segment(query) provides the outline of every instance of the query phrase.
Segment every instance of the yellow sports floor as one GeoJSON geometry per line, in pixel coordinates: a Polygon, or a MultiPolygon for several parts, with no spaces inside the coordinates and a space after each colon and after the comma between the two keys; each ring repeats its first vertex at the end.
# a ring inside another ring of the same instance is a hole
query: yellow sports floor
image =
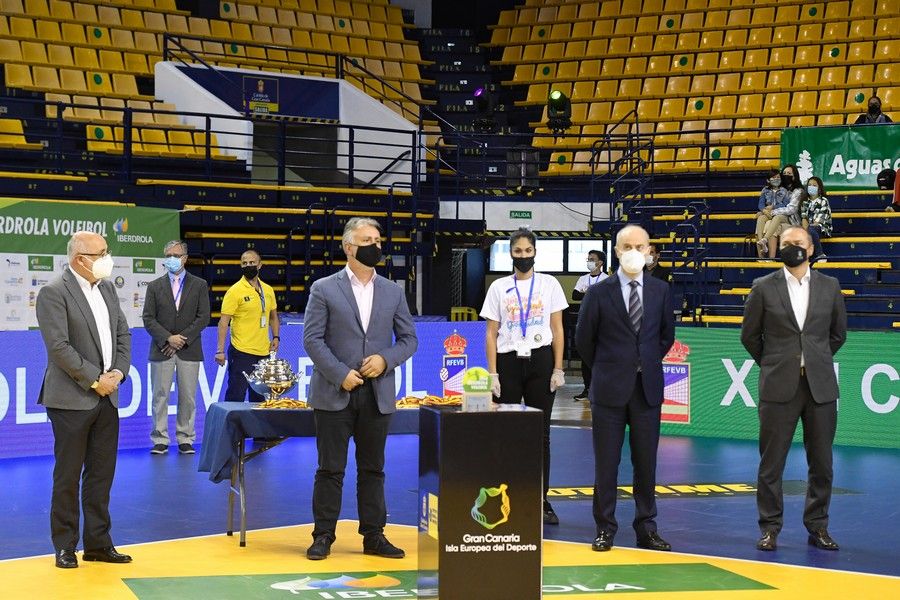
{"type": "MultiPolygon", "coordinates": [[[[363,555],[355,521],[341,521],[338,528],[338,538],[327,561],[307,561],[304,552],[310,541],[311,524],[248,532],[248,546],[240,548],[236,537],[219,535],[118,547],[134,557],[133,564],[117,565],[80,561],[77,569],[64,570],[55,568],[52,555],[0,561],[0,579],[5,600],[74,599],[147,599],[166,598],[170,600],[242,598],[418,598],[414,584],[417,565],[415,552],[417,532],[415,527],[389,525],[386,534],[396,545],[407,550],[406,559],[393,560],[363,555]],[[345,587],[312,589],[309,583],[337,578],[348,582],[345,587]]],[[[545,597],[596,598],[616,593],[638,594],[641,598],[764,598],[774,600],[900,598],[900,578],[834,571],[762,562],[618,548],[603,554],[592,552],[588,543],[544,541],[545,597]],[[606,587],[548,585],[548,572],[555,568],[564,575],[566,568],[583,572],[627,572],[653,571],[656,565],[688,574],[700,566],[725,578],[736,575],[768,589],[718,590],[715,576],[694,581],[698,587],[678,592],[641,592],[639,577],[628,582],[612,576],[606,587]]]]}

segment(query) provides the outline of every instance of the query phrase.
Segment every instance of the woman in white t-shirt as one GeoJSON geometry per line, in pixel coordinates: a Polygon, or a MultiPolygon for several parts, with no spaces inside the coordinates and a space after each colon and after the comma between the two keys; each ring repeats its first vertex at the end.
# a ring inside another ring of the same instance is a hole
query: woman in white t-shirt
{"type": "Polygon", "coordinates": [[[514,267],[513,275],[497,279],[490,285],[480,316],[487,320],[486,349],[488,368],[492,375],[492,388],[495,402],[517,404],[523,401],[527,406],[541,409],[544,413],[544,523],[558,524],[559,520],[546,498],[549,487],[550,455],[550,421],[556,389],[565,383],[562,367],[564,343],[562,311],[568,307],[563,290],[558,281],[553,276],[534,272],[536,238],[530,230],[522,228],[512,234],[510,241],[510,250],[514,267]]]}

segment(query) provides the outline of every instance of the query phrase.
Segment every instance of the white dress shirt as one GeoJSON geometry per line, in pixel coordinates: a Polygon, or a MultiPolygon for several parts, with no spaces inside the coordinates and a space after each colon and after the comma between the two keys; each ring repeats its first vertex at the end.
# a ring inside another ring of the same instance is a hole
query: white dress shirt
{"type": "Polygon", "coordinates": [[[104,372],[109,371],[112,364],[113,354],[113,337],[110,325],[110,317],[108,309],[100,291],[98,282],[92,285],[87,280],[72,269],[70,269],[83,293],[91,309],[100,338],[104,372]]]}
{"type": "MultiPolygon", "coordinates": [[[[620,267],[617,271],[617,276],[618,276],[625,307],[627,313],[629,309],[631,290],[630,281],[633,281],[620,267]]],[[[641,302],[641,306],[643,306],[643,279],[644,271],[639,272],[634,280],[638,282],[637,292],[641,302]]]]}
{"type": "MultiPolygon", "coordinates": [[[[792,309],[797,323],[802,332],[804,325],[808,310],[810,293],[810,269],[808,263],[806,273],[798,280],[785,266],[783,268],[792,309]]],[[[804,358],[801,352],[801,367],[806,365],[804,358]]]]}
{"type": "Polygon", "coordinates": [[[348,266],[345,269],[348,275],[352,290],[356,301],[363,330],[367,331],[372,309],[374,293],[374,282],[377,275],[373,273],[372,278],[364,285],[348,266]]]}

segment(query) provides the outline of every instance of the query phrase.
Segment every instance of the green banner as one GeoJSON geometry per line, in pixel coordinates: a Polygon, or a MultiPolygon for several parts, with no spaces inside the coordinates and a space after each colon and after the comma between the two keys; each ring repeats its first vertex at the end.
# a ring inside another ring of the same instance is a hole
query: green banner
{"type": "Polygon", "coordinates": [[[880,124],[861,126],[814,127],[789,128],[781,131],[781,165],[796,163],[802,182],[813,176],[819,177],[824,183],[826,191],[845,190],[870,190],[877,189],[876,179],[879,172],[886,168],[900,170],[900,124],[880,124]]]}
{"type": "Polygon", "coordinates": [[[114,268],[111,280],[117,289],[122,307],[131,327],[142,326],[141,312],[147,283],[164,273],[161,266],[162,250],[166,242],[180,237],[179,211],[114,204],[98,204],[56,201],[36,201],[0,198],[0,291],[3,301],[0,305],[0,330],[12,330],[36,327],[35,303],[39,289],[67,267],[66,248],[71,235],[78,231],[93,231],[105,238],[114,261],[114,268]]]}
{"type": "MultiPolygon", "coordinates": [[[[667,378],[662,430],[666,434],[744,439],[758,439],[758,368],[742,346],[739,329],[678,328],[676,343],[668,358],[671,369],[683,369],[688,373],[676,380],[667,378]],[[669,413],[666,407],[676,403],[680,410],[669,413]]],[[[852,331],[835,359],[840,391],[836,444],[854,446],[900,448],[900,333],[891,331],[852,331]]],[[[795,440],[799,440],[802,429],[799,425],[795,440]]]]}

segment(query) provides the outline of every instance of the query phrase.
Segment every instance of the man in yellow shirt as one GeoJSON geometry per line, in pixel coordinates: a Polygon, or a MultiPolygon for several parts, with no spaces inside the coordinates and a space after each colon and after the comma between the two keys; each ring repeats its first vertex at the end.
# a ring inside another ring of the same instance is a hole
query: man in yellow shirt
{"type": "Polygon", "coordinates": [[[261,402],[264,398],[250,388],[242,372],[252,372],[254,364],[278,349],[279,341],[279,323],[275,296],[273,288],[258,278],[261,267],[261,258],[258,252],[252,249],[244,252],[241,257],[242,278],[228,289],[223,299],[218,330],[217,351],[214,358],[221,367],[226,362],[225,343],[229,325],[231,326],[231,343],[228,350],[228,383],[224,398],[225,401],[243,402],[249,390],[250,401],[261,402]],[[271,342],[269,335],[270,328],[272,333],[271,342]]]}

